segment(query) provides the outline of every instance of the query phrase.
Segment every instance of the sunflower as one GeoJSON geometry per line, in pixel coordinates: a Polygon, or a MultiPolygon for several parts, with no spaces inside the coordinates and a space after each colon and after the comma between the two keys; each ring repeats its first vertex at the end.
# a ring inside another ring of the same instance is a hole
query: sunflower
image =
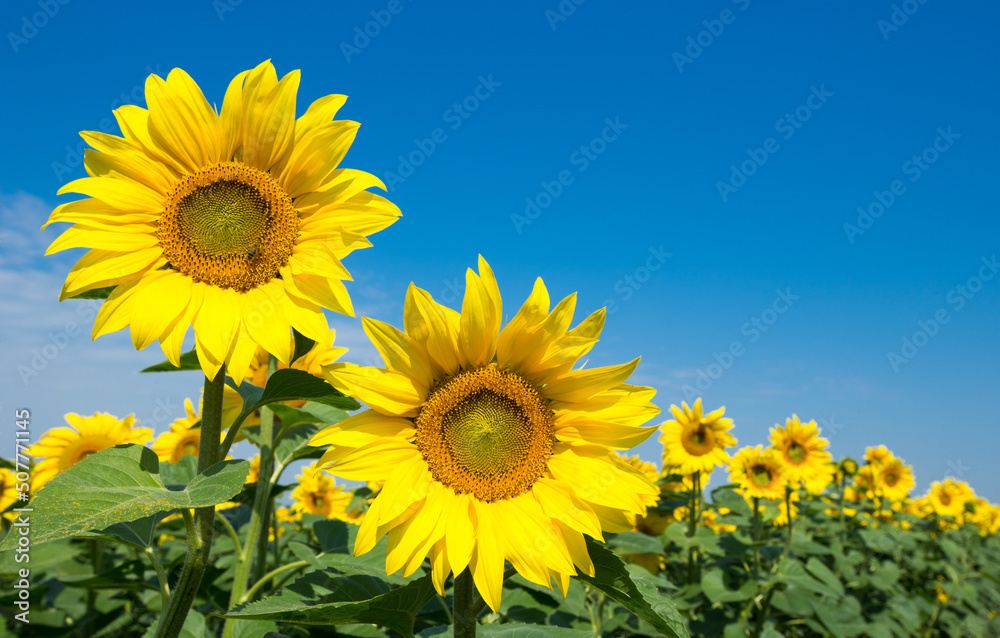
{"type": "Polygon", "coordinates": [[[740,450],[732,459],[729,465],[730,469],[730,482],[736,484],[746,498],[758,497],[775,500],[784,498],[787,479],[787,465],[781,462],[776,451],[772,448],[764,449],[759,445],[755,447],[746,447],[740,450]]]}
{"type": "Polygon", "coordinates": [[[869,463],[876,466],[881,466],[886,462],[893,458],[893,453],[884,445],[880,445],[877,447],[866,447],[865,460],[869,463]]]}
{"type": "Polygon", "coordinates": [[[670,468],[681,474],[690,474],[696,472],[709,472],[717,465],[725,465],[730,459],[724,448],[737,445],[737,440],[728,432],[733,426],[732,419],[722,418],[725,408],[720,408],[704,416],[700,397],[690,408],[684,402],[681,407],[673,405],[669,408],[675,419],[662,424],[661,429],[663,433],[659,440],[664,444],[663,461],[664,468],[670,468]]]}
{"type": "Polygon", "coordinates": [[[732,512],[730,509],[725,507],[718,507],[717,511],[712,509],[705,509],[702,513],[702,525],[710,529],[717,534],[734,532],[738,529],[736,525],[719,521],[721,517],[732,512]]]}
{"type": "Polygon", "coordinates": [[[238,75],[230,84],[217,114],[188,73],[174,68],[165,80],[153,74],[145,82],[148,110],[129,104],[114,111],[124,138],[91,131],[80,134],[93,148],[84,155],[89,176],[69,183],[60,190],[90,197],[58,206],[47,221],[75,223],[50,245],[47,254],[70,248],[91,248],[70,272],[59,298],[64,299],[96,288],[116,286],[95,317],[93,338],[131,326],[133,345],[139,350],[158,340],[169,361],[179,366],[181,344],[189,326],[193,326],[199,361],[207,377],[212,378],[223,364],[239,384],[259,345],[287,364],[292,354],[289,337],[291,327],[319,343],[330,333],[323,307],[353,316],[352,304],[342,280],[352,279],[340,260],[353,251],[371,245],[365,237],[391,225],[401,214],[391,202],[365,189],[384,186],[378,178],[357,170],[337,168],[355,137],[358,123],[332,120],[347,97],[333,94],[316,100],[299,119],[295,118],[298,70],[279,80],[269,60],[238,75]]]}
{"type": "Polygon", "coordinates": [[[821,465],[811,476],[801,483],[807,492],[814,495],[821,495],[831,483],[839,483],[840,468],[838,464],[831,461],[821,465]]]}
{"type": "Polygon", "coordinates": [[[935,512],[938,516],[948,516],[958,519],[964,514],[966,503],[975,498],[973,491],[964,481],[959,481],[953,478],[947,478],[942,482],[935,482],[931,485],[928,495],[928,499],[935,512]]]}
{"type": "Polygon", "coordinates": [[[970,520],[979,528],[981,535],[986,536],[997,533],[1000,529],[1000,507],[996,506],[981,498],[977,498],[974,502],[974,510],[970,520]]]}
{"type": "Polygon", "coordinates": [[[68,469],[84,458],[95,452],[122,444],[136,444],[143,445],[152,439],[153,430],[148,428],[139,428],[133,427],[137,422],[133,414],[121,419],[106,413],[96,413],[90,417],[83,417],[74,413],[67,413],[64,418],[73,428],[59,428],[48,431],[33,445],[27,451],[28,455],[34,457],[46,457],[34,467],[32,479],[32,491],[36,492],[57,474],[68,469]]]}
{"type": "Polygon", "coordinates": [[[657,429],[639,426],[659,412],[650,402],[654,389],[624,384],[639,361],[604,368],[572,369],[577,360],[592,349],[603,327],[605,311],[600,309],[570,331],[576,296],[571,294],[549,311],[549,294],[539,278],[529,298],[501,331],[502,302],[494,274],[481,256],[478,275],[469,269],[461,314],[440,305],[425,291],[410,285],[404,307],[405,333],[382,322],[366,319],[363,326],[386,362],[386,370],[339,363],[324,368],[332,385],[372,408],[329,427],[312,438],[312,445],[330,445],[320,462],[345,479],[385,481],[359,530],[354,554],[367,553],[379,538],[388,533],[387,572],[413,573],[430,553],[433,584],[441,594],[448,576],[469,569],[479,592],[494,611],[499,608],[505,560],[529,581],[552,589],[552,578],[565,596],[571,574],[595,574],[583,534],[603,540],[603,531],[628,532],[645,509],[645,499],[659,492],[649,478],[611,452],[632,448],[657,429]]]}
{"type": "Polygon", "coordinates": [[[883,497],[892,500],[901,500],[907,498],[915,483],[911,467],[904,464],[902,459],[892,457],[884,460],[876,475],[878,488],[883,497]]]}
{"type": "Polygon", "coordinates": [[[258,482],[259,478],[261,459],[260,453],[249,459],[250,467],[247,478],[245,482],[247,484],[251,483],[255,484],[258,482]]]}
{"type": "Polygon", "coordinates": [[[356,523],[360,517],[360,511],[347,512],[353,498],[353,494],[344,490],[343,486],[337,485],[332,477],[326,474],[315,465],[303,467],[303,473],[297,477],[301,481],[292,493],[293,503],[291,509],[292,514],[312,513],[330,518],[356,523]]]}
{"type": "MultiPolygon", "coordinates": [[[[8,469],[0,467],[0,512],[4,512],[13,504],[18,501],[18,494],[16,476],[15,472],[8,469]]],[[[3,513],[3,519],[12,520],[18,516],[13,512],[3,513]]]]}
{"type": "Polygon", "coordinates": [[[788,526],[790,518],[793,519],[798,516],[798,503],[800,499],[799,491],[793,490],[789,492],[787,504],[784,498],[778,502],[779,515],[773,520],[773,524],[778,527],[788,526]]]}
{"type": "MultiPolygon", "coordinates": [[[[308,352],[289,365],[279,362],[277,366],[278,370],[289,368],[308,372],[322,379],[322,365],[334,362],[347,351],[347,348],[332,346],[336,332],[331,330],[325,341],[317,341],[308,352]]],[[[269,352],[263,348],[258,348],[246,371],[244,379],[259,387],[266,386],[269,352]]],[[[224,428],[232,424],[243,410],[243,399],[235,389],[226,384],[223,395],[222,422],[224,428]]],[[[259,410],[247,417],[241,425],[241,428],[259,425],[260,421],[259,410]]],[[[280,403],[293,407],[300,408],[307,402],[302,400],[294,400],[280,403]]],[[[292,347],[294,351],[294,339],[290,339],[293,343],[292,347]]]]}
{"type": "Polygon", "coordinates": [[[786,478],[790,482],[796,484],[800,481],[813,481],[816,474],[825,472],[825,468],[832,460],[830,453],[824,450],[830,443],[825,439],[819,438],[820,430],[815,421],[802,424],[796,414],[787,420],[785,427],[776,426],[770,430],[770,442],[787,468],[786,478]]]}

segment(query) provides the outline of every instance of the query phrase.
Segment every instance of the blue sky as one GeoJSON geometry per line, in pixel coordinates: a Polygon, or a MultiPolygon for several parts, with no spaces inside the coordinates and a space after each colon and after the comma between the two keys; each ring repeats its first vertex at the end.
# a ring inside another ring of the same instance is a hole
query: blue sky
{"type": "MultiPolygon", "coordinates": [[[[38,232],[64,183],[85,175],[78,158],[79,130],[115,130],[111,110],[124,102],[144,105],[142,86],[148,73],[186,69],[216,104],[234,74],[271,58],[280,74],[301,68],[300,107],[329,92],[351,96],[340,115],[363,124],[345,164],[381,176],[405,216],[344,262],[357,279],[349,288],[359,313],[401,325],[403,295],[410,280],[457,308],[466,270],[482,252],[497,273],[508,314],[514,313],[540,275],[556,298],[579,290],[578,319],[604,305],[610,309],[605,332],[587,365],[612,364],[643,356],[633,381],[657,387],[661,407],[702,395],[707,406],[725,405],[741,445],[766,442],[767,429],[794,414],[821,423],[835,455],[862,455],[866,445],[884,444],[914,466],[919,492],[946,475],[959,476],[992,501],[1000,501],[1000,478],[993,468],[1000,438],[1000,287],[996,179],[998,166],[997,5],[985,2],[861,2],[770,6],[755,0],[651,4],[629,8],[594,0],[442,8],[408,0],[321,4],[223,0],[180,3],[175,11],[149,13],[141,2],[103,10],[90,3],[16,0],[2,7],[3,170],[0,174],[0,346],[5,354],[0,405],[10,424],[14,406],[32,408],[34,437],[61,423],[64,412],[132,414],[162,432],[201,388],[197,373],[137,377],[132,371],[163,359],[156,347],[135,353],[126,332],[89,341],[93,309],[84,302],[57,303],[58,288],[79,253],[40,257],[60,228],[38,232]]],[[[377,363],[356,319],[330,316],[351,361],[377,363]]],[[[646,459],[657,459],[660,446],[654,439],[637,449],[646,459]]],[[[0,441],[0,454],[11,456],[13,434],[0,441]]]]}

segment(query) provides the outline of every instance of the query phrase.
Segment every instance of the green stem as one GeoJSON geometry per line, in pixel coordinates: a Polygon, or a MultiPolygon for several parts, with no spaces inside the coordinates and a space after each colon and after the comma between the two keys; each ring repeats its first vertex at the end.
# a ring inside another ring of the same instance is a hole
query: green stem
{"type": "MultiPolygon", "coordinates": [[[[161,613],[159,624],[154,638],[176,638],[180,633],[186,618],[195,598],[208,564],[214,528],[215,514],[214,506],[196,509],[193,518],[188,510],[182,510],[187,528],[187,553],[180,577],[168,603],[161,613]]],[[[221,428],[222,400],[225,376],[225,366],[221,366],[214,380],[206,378],[204,386],[201,431],[197,469],[200,474],[222,459],[220,444],[221,428]]]]}
{"type": "Polygon", "coordinates": [[[234,552],[238,557],[242,552],[242,547],[237,532],[225,516],[219,515],[216,520],[226,531],[234,545],[234,552]]]}
{"type": "Polygon", "coordinates": [[[268,573],[258,580],[252,588],[245,594],[242,602],[246,602],[252,599],[255,594],[260,590],[267,581],[287,571],[309,566],[309,561],[297,561],[277,568],[268,573]]]}
{"type": "MultiPolygon", "coordinates": [[[[273,453],[274,425],[273,414],[266,406],[261,408],[260,440],[261,444],[261,463],[250,520],[247,526],[247,536],[241,551],[238,555],[229,602],[229,610],[244,602],[247,590],[249,577],[254,557],[258,558],[258,564],[264,565],[266,556],[267,535],[264,531],[269,521],[269,510],[271,489],[277,479],[273,474],[273,453]]],[[[235,626],[234,619],[226,619],[223,632],[223,638],[232,638],[235,626]]],[[[269,355],[267,378],[271,377],[277,365],[276,357],[269,355]]],[[[258,571],[263,577],[263,567],[259,567],[258,571]]]]}
{"type": "Polygon", "coordinates": [[[788,556],[790,552],[792,543],[793,520],[791,506],[791,499],[792,489],[790,485],[786,483],[785,490],[785,496],[786,514],[788,521],[787,537],[784,552],[784,556],[788,556]]]}
{"type": "Polygon", "coordinates": [[[456,577],[454,582],[453,605],[454,629],[454,638],[475,638],[477,626],[477,614],[473,614],[473,599],[475,588],[473,577],[470,570],[467,568],[456,577]]]}
{"type": "Polygon", "coordinates": [[[752,497],[753,505],[753,528],[752,532],[753,540],[753,581],[757,582],[759,570],[760,523],[759,502],[759,497],[752,497]]]}
{"type": "MultiPolygon", "coordinates": [[[[689,503],[690,510],[689,515],[688,538],[694,537],[697,529],[700,503],[700,471],[695,471],[692,476],[692,488],[689,503]]],[[[689,548],[688,557],[687,583],[692,584],[697,578],[697,559],[696,555],[697,551],[693,544],[689,548]]]]}
{"type": "Polygon", "coordinates": [[[168,577],[161,563],[152,547],[144,547],[142,550],[150,560],[157,574],[161,598],[161,609],[166,608],[168,604],[170,596],[170,591],[168,577]]]}

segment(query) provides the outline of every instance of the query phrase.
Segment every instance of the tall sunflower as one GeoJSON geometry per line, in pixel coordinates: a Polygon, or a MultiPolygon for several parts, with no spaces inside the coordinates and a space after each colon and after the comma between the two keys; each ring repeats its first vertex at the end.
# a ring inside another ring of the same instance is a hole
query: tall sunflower
{"type": "Polygon", "coordinates": [[[570,330],[576,297],[571,294],[549,311],[549,294],[540,278],[519,312],[501,330],[502,302],[490,265],[480,256],[478,274],[469,269],[461,314],[437,304],[428,292],[411,285],[404,305],[404,331],[367,318],[363,327],[385,360],[385,370],[338,362],[324,368],[332,385],[371,407],[317,433],[311,444],[331,446],[319,462],[344,479],[385,481],[359,529],[354,553],[367,553],[382,536],[388,534],[387,572],[413,573],[430,553],[433,585],[442,593],[448,576],[469,569],[480,593],[493,610],[499,609],[505,560],[530,581],[552,589],[552,579],[565,595],[571,574],[595,572],[583,534],[603,540],[603,531],[631,531],[637,515],[645,511],[644,499],[659,492],[647,476],[619,459],[612,451],[633,448],[657,428],[638,426],[657,414],[653,389],[624,384],[639,361],[601,368],[573,369],[574,364],[594,346],[604,324],[605,310],[599,310],[570,330]]]}
{"type": "Polygon", "coordinates": [[[815,421],[801,423],[797,415],[792,415],[783,427],[777,425],[770,430],[770,442],[787,467],[786,477],[789,482],[796,484],[800,481],[814,481],[818,473],[826,473],[827,466],[832,460],[831,454],[824,449],[830,444],[827,440],[819,437],[820,430],[815,421]]]}
{"type": "Polygon", "coordinates": [[[709,472],[717,465],[723,466],[731,459],[724,448],[737,445],[737,440],[728,432],[733,426],[733,419],[723,418],[724,406],[708,414],[703,414],[701,398],[698,398],[690,409],[686,403],[682,403],[682,407],[673,405],[669,408],[675,419],[663,423],[661,427],[663,434],[660,439],[664,446],[663,465],[681,474],[690,474],[698,471],[709,472]]]}
{"type": "Polygon", "coordinates": [[[960,520],[965,510],[965,505],[976,497],[974,492],[966,482],[949,477],[940,482],[935,481],[930,487],[927,498],[935,513],[940,516],[949,516],[960,520]]]}
{"type": "Polygon", "coordinates": [[[121,444],[136,444],[143,445],[152,439],[153,430],[148,428],[135,428],[136,420],[133,414],[121,419],[106,413],[96,413],[90,417],[83,417],[74,413],[67,413],[64,418],[73,428],[58,428],[48,431],[33,445],[26,451],[29,456],[46,458],[35,465],[32,477],[32,491],[38,491],[57,474],[68,469],[84,458],[95,452],[121,444]]]}
{"type": "Polygon", "coordinates": [[[900,458],[892,457],[884,460],[881,467],[877,469],[877,488],[883,497],[892,500],[902,500],[908,497],[915,484],[912,468],[904,463],[900,458]]]}
{"type": "Polygon", "coordinates": [[[351,301],[342,280],[352,279],[340,261],[354,250],[371,245],[365,237],[391,225],[401,214],[391,202],[365,189],[384,186],[376,176],[338,167],[356,135],[358,123],[332,120],[347,97],[333,94],[316,100],[299,119],[295,117],[299,71],[292,72],[279,81],[270,60],[238,75],[230,84],[218,113],[184,70],[172,69],[166,80],[151,74],[145,88],[148,110],[128,104],[114,111],[124,137],[95,132],[80,134],[93,148],[84,154],[89,176],[69,183],[59,190],[90,196],[55,208],[47,223],[71,221],[74,225],[53,242],[46,254],[70,248],[91,248],[70,272],[59,298],[64,299],[96,288],[116,286],[94,319],[93,338],[130,326],[134,346],[139,350],[158,340],[168,359],[178,366],[182,342],[189,326],[193,326],[200,363],[210,379],[224,363],[239,384],[259,345],[287,364],[292,354],[289,337],[291,327],[319,343],[330,333],[323,307],[353,316],[351,301]]]}
{"type": "Polygon", "coordinates": [[[772,448],[762,449],[761,445],[754,447],[745,447],[737,452],[733,457],[729,465],[730,469],[730,482],[736,484],[744,496],[748,499],[755,497],[777,500],[784,499],[787,480],[787,466],[780,459],[777,452],[772,448]]]}

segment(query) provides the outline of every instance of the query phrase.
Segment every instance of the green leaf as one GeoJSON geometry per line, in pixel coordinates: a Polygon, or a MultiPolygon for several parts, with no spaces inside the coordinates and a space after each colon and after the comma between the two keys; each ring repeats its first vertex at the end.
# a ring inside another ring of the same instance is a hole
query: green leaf
{"type": "Polygon", "coordinates": [[[851,596],[846,596],[837,605],[830,605],[828,601],[812,600],[811,604],[816,615],[833,636],[837,638],[850,638],[861,635],[865,635],[867,625],[861,620],[862,614],[862,609],[857,599],[851,596]]]}
{"type": "Polygon", "coordinates": [[[103,300],[108,298],[115,288],[115,286],[110,286],[88,290],[66,298],[67,299],[74,299],[89,300],[94,299],[99,300],[103,300]]]}
{"type": "Polygon", "coordinates": [[[814,557],[810,557],[806,564],[806,570],[832,590],[836,592],[838,597],[844,595],[844,586],[836,575],[818,559],[814,557]]]}
{"type": "Polygon", "coordinates": [[[723,580],[724,574],[720,568],[706,570],[703,574],[701,581],[702,590],[707,598],[713,603],[724,602],[739,602],[751,599],[757,594],[758,586],[753,580],[747,580],[736,590],[732,590],[726,587],[723,580]]]}
{"type": "MultiPolygon", "coordinates": [[[[505,638],[591,638],[595,635],[593,630],[570,629],[561,627],[513,622],[509,622],[501,624],[496,623],[478,626],[476,637],[505,638]]],[[[422,638],[445,638],[454,636],[453,626],[438,626],[421,631],[418,635],[422,638]]]]}
{"type": "Polygon", "coordinates": [[[290,365],[310,351],[316,342],[303,335],[293,328],[294,344],[294,351],[290,365]]]}
{"type": "Polygon", "coordinates": [[[275,372],[267,382],[266,387],[262,389],[245,381],[237,387],[230,377],[226,379],[226,383],[240,394],[244,401],[244,408],[233,426],[238,426],[248,416],[265,405],[286,401],[305,400],[348,411],[358,410],[362,406],[353,399],[344,395],[323,380],[305,371],[293,369],[283,369],[275,372]]]}
{"type": "Polygon", "coordinates": [[[202,370],[196,352],[193,348],[191,351],[183,353],[180,358],[180,366],[175,366],[168,360],[148,367],[140,371],[139,373],[180,371],[189,370],[202,370]]]}
{"type": "Polygon", "coordinates": [[[197,474],[197,457],[190,455],[183,455],[176,464],[163,461],[159,463],[159,472],[164,485],[168,486],[175,485],[183,486],[191,482],[197,474]]]}
{"type": "Polygon", "coordinates": [[[836,599],[840,598],[843,593],[843,585],[837,580],[837,587],[832,587],[824,582],[812,576],[801,562],[793,558],[786,557],[782,559],[778,566],[777,578],[782,582],[800,587],[804,589],[836,599]]]}
{"type": "MultiPolygon", "coordinates": [[[[31,531],[33,545],[95,530],[104,530],[118,523],[125,523],[177,508],[207,507],[226,501],[241,490],[249,469],[248,461],[224,461],[213,466],[198,476],[183,490],[170,491],[161,482],[156,454],[147,447],[136,445],[121,445],[94,453],[53,478],[31,501],[31,531]]],[[[17,545],[16,529],[0,543],[0,551],[12,549],[17,545]]]]}
{"type": "Polygon", "coordinates": [[[643,576],[646,572],[638,567],[630,571],[618,556],[590,537],[586,537],[588,550],[595,567],[595,576],[591,577],[581,573],[574,577],[599,590],[665,635],[674,638],[688,637],[686,622],[680,615],[673,601],[660,594],[655,585],[643,576]]]}
{"type": "Polygon", "coordinates": [[[224,615],[226,617],[310,624],[332,624],[375,623],[407,636],[413,636],[413,623],[419,611],[435,593],[429,575],[392,590],[385,581],[367,574],[344,575],[330,570],[307,573],[274,596],[238,607],[224,615]]]}
{"type": "Polygon", "coordinates": [[[637,532],[625,532],[608,536],[607,545],[613,548],[622,554],[641,554],[646,553],[663,554],[664,550],[662,545],[656,538],[637,532]]]}
{"type": "Polygon", "coordinates": [[[712,504],[717,507],[725,507],[730,509],[733,513],[749,517],[752,516],[752,511],[744,497],[735,491],[735,487],[731,485],[727,485],[714,489],[711,494],[712,504]]]}
{"type": "Polygon", "coordinates": [[[114,524],[99,532],[78,534],[79,536],[94,537],[113,537],[130,544],[146,548],[152,546],[152,537],[156,524],[166,516],[165,511],[151,516],[144,517],[135,521],[118,523],[114,524]]]}

